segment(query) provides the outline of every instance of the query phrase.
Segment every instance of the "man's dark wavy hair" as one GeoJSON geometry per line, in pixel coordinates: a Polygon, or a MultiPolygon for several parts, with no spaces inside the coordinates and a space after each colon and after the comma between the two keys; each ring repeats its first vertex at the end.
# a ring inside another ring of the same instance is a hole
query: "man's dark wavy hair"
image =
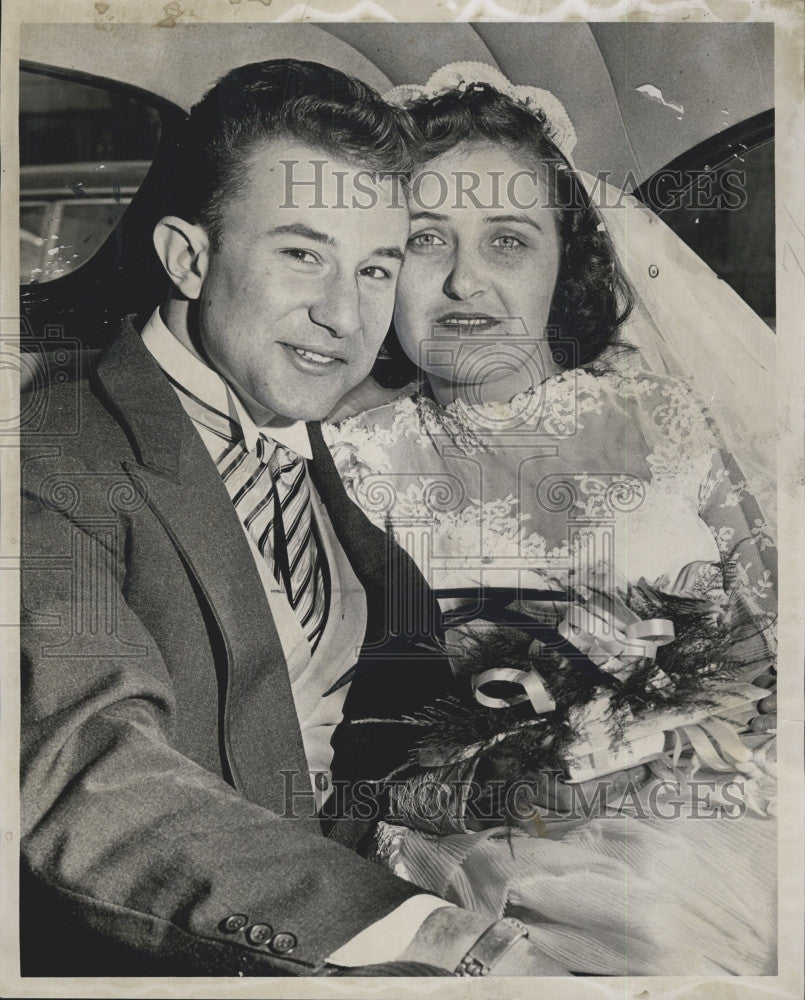
{"type": "MultiPolygon", "coordinates": [[[[571,165],[546,133],[546,116],[526,109],[487,84],[475,84],[462,91],[455,90],[414,104],[408,109],[422,136],[416,162],[422,164],[465,142],[493,142],[519,154],[536,167],[548,193],[548,204],[557,206],[560,247],[560,264],[548,322],[548,339],[554,343],[554,359],[561,368],[573,368],[593,362],[612,341],[633,307],[632,293],[599,214],[571,165]]],[[[403,353],[392,328],[384,346],[388,360],[376,366],[375,377],[385,385],[401,385],[412,378],[416,370],[403,353]]]]}
{"type": "Polygon", "coordinates": [[[232,70],[219,80],[192,109],[176,151],[171,188],[174,212],[186,220],[203,226],[214,243],[219,240],[224,206],[243,186],[247,156],[261,143],[278,138],[295,139],[335,157],[374,172],[405,175],[411,171],[414,130],[406,111],[388,106],[370,86],[331,67],[312,62],[284,59],[248,64],[232,70]]]}

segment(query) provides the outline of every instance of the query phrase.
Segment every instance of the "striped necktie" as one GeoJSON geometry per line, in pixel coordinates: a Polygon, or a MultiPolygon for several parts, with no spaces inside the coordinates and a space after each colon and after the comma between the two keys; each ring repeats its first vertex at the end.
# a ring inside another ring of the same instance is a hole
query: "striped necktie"
{"type": "Polygon", "coordinates": [[[248,450],[236,421],[212,407],[174,382],[189,415],[230,445],[217,462],[217,466],[240,520],[269,566],[276,581],[280,583],[311,647],[314,652],[326,627],[330,600],[329,569],[313,514],[309,481],[304,459],[288,448],[259,434],[253,451],[248,450]]]}

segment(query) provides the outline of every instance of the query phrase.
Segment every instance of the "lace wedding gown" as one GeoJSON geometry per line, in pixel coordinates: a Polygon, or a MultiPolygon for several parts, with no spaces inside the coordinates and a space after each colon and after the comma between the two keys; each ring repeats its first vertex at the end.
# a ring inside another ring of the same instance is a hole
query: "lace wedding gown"
{"type": "MultiPolygon", "coordinates": [[[[443,408],[422,394],[409,395],[324,429],[347,490],[373,521],[393,532],[437,589],[465,586],[621,587],[639,580],[716,600],[735,590],[760,614],[776,611],[776,552],[766,522],[743,476],[709,420],[681,380],[643,370],[639,355],[613,353],[595,368],[563,372],[505,405],[455,402],[443,408]]],[[[533,938],[574,972],[611,975],[768,974],[775,972],[776,856],[773,735],[745,736],[738,771],[718,757],[694,757],[676,788],[657,777],[621,808],[588,818],[548,814],[538,828],[468,832],[459,818],[448,833],[383,823],[378,834],[376,855],[402,876],[447,899],[495,915],[514,914],[529,923],[533,938]],[[719,812],[728,780],[741,781],[741,808],[719,812]]]]}

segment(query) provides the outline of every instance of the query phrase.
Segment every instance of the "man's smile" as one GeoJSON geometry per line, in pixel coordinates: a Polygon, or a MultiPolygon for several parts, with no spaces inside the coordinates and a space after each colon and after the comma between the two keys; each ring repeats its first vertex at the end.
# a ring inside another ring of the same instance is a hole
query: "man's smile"
{"type": "Polygon", "coordinates": [[[326,369],[340,368],[341,365],[346,363],[346,359],[340,355],[334,353],[317,351],[289,344],[283,343],[282,345],[288,352],[296,365],[306,371],[321,373],[326,369]]]}

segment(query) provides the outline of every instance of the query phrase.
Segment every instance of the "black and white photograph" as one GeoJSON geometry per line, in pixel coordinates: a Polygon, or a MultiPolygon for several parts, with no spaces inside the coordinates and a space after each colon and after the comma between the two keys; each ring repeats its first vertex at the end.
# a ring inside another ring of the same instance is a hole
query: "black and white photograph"
{"type": "Polygon", "coordinates": [[[498,5],[490,3],[304,5],[270,0],[126,5],[50,0],[4,10],[2,62],[2,363],[0,554],[3,638],[2,995],[12,996],[405,996],[795,998],[802,996],[803,350],[805,203],[801,193],[803,9],[801,2],[647,3],[498,5]]]}

